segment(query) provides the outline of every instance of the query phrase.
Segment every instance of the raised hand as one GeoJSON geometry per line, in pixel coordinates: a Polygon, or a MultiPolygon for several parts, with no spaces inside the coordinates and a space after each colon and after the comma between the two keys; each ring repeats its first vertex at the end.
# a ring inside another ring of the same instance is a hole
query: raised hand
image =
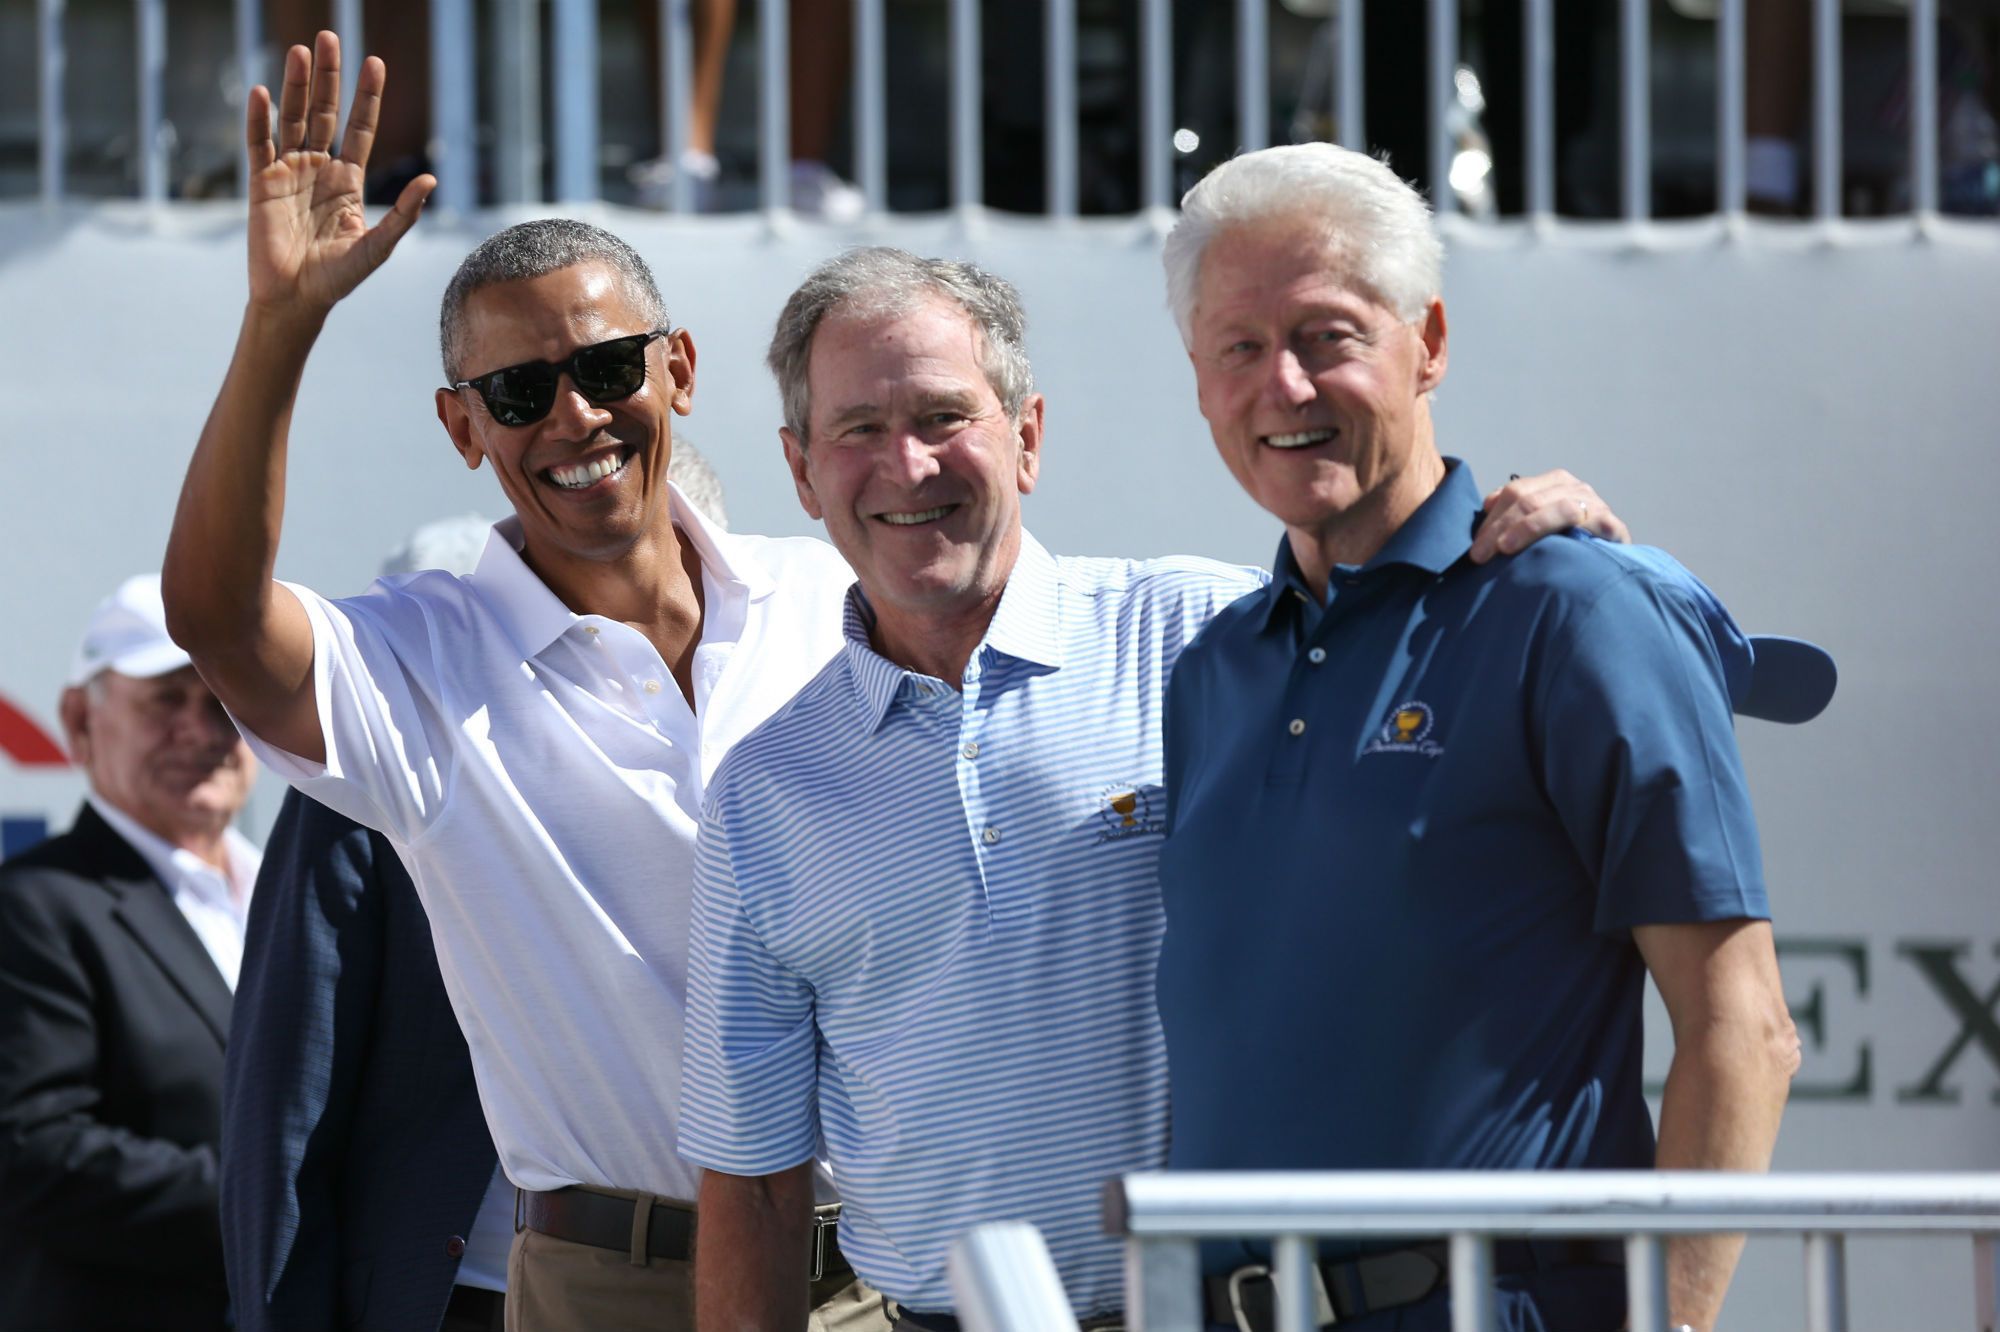
{"type": "Polygon", "coordinates": [[[379,266],[414,223],[436,182],[432,175],[420,175],[405,187],[392,210],[372,229],[363,212],[363,185],[387,75],[379,57],[365,59],[339,156],[331,155],[340,112],[340,44],[333,32],[319,32],[312,51],[297,45],[287,51],[276,142],[272,133],[270,92],[260,84],[248,98],[246,135],[249,160],[249,284],[252,304],[291,314],[320,318],[379,266]]]}

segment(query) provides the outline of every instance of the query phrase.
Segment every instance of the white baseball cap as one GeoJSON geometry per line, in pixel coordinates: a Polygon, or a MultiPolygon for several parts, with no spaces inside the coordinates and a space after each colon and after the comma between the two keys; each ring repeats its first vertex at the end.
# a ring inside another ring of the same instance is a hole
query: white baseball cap
{"type": "Polygon", "coordinates": [[[135,678],[155,678],[192,664],[188,654],[173,642],[167,631],[159,575],[155,573],[131,576],[93,610],[71,665],[66,683],[78,687],[107,669],[135,678]]]}

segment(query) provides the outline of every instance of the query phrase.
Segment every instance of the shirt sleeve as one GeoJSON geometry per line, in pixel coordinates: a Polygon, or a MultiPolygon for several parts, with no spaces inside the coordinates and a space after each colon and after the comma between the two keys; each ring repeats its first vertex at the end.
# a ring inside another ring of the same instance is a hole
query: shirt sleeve
{"type": "Polygon", "coordinates": [[[813,1158],[819,1146],[817,1083],[818,1038],[812,989],[769,950],[745,909],[733,862],[728,822],[712,804],[701,828],[696,857],[690,939],[689,992],[678,1146],[684,1158],[706,1168],[737,1175],[771,1175],[813,1158]]]}
{"type": "Polygon", "coordinates": [[[1561,621],[1529,722],[1547,792],[1597,887],[1594,928],[1608,934],[1641,925],[1769,917],[1768,903],[1754,818],[1735,733],[1727,683],[1731,654],[1743,651],[1743,637],[1720,604],[1685,569],[1669,579],[1650,567],[1634,567],[1614,578],[1581,613],[1561,621]]]}
{"type": "Polygon", "coordinates": [[[325,764],[315,764],[261,739],[237,718],[236,725],[259,759],[283,780],[332,809],[405,844],[416,842],[441,811],[448,783],[454,725],[446,720],[437,660],[422,612],[382,585],[364,597],[333,602],[300,585],[284,583],[306,610],[314,641],[314,701],[326,751],[325,764]]]}

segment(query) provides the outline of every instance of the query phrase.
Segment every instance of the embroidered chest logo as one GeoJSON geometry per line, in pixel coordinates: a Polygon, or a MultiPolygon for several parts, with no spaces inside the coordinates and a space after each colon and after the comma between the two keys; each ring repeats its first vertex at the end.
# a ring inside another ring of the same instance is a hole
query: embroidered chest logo
{"type": "Polygon", "coordinates": [[[1095,840],[1100,843],[1149,834],[1162,834],[1165,826],[1155,811],[1156,793],[1137,786],[1117,785],[1106,789],[1099,798],[1098,816],[1102,825],[1095,840]]]}
{"type": "Polygon", "coordinates": [[[1436,722],[1431,706],[1419,701],[1410,701],[1400,705],[1392,711],[1372,740],[1363,749],[1363,754],[1386,753],[1407,753],[1436,757],[1444,751],[1442,745],[1430,738],[1436,722]]]}

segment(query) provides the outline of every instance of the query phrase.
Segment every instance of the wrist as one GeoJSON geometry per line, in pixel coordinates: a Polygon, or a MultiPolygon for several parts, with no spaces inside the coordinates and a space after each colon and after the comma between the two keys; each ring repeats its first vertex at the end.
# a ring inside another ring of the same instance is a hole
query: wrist
{"type": "Polygon", "coordinates": [[[330,308],[318,308],[297,302],[261,301],[253,298],[247,303],[244,318],[244,334],[262,345],[277,345],[310,346],[322,330],[330,308]]]}

